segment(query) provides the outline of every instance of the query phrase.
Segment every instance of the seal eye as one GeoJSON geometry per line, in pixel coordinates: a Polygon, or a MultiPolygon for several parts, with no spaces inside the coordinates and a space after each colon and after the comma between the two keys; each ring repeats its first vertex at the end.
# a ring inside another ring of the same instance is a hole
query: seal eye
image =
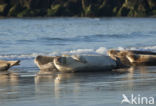
{"type": "Polygon", "coordinates": [[[59,63],[63,63],[62,62],[61,59],[62,61],[61,57],[58,57],[57,60],[59,63]]]}
{"type": "Polygon", "coordinates": [[[43,57],[40,55],[36,57],[36,60],[39,60],[43,57]]]}
{"type": "Polygon", "coordinates": [[[64,57],[58,57],[57,59],[57,63],[62,64],[66,64],[66,58],[64,57]]]}
{"type": "Polygon", "coordinates": [[[66,57],[62,57],[62,63],[65,64],[66,64],[66,57]]]}

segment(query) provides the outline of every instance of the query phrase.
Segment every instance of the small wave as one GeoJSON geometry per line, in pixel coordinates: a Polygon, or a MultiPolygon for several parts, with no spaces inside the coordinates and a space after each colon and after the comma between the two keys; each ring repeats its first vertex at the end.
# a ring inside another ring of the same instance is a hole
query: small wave
{"type": "Polygon", "coordinates": [[[156,52],[156,46],[146,46],[144,47],[127,47],[129,48],[119,47],[116,49],[120,50],[134,50],[145,51],[149,51],[156,52]]]}
{"type": "Polygon", "coordinates": [[[39,39],[46,40],[52,40],[63,41],[68,39],[62,38],[54,38],[48,37],[44,37],[39,39]]]}
{"type": "Polygon", "coordinates": [[[127,35],[123,35],[119,34],[120,35],[116,34],[109,34],[111,35],[107,34],[94,34],[96,35],[92,35],[80,36],[76,38],[76,39],[84,41],[88,40],[89,41],[97,41],[101,40],[102,41],[106,39],[115,38],[127,38],[131,36],[127,35]]]}
{"type": "MultiPolygon", "coordinates": [[[[108,52],[109,48],[104,47],[100,47],[96,49],[86,49],[88,48],[84,49],[78,49],[66,51],[56,52],[44,53],[40,53],[24,54],[12,54],[4,55],[0,55],[0,58],[7,58],[11,59],[9,58],[15,59],[19,59],[30,58],[28,59],[34,58],[39,55],[54,56],[59,56],[64,54],[71,55],[107,55],[107,50],[108,52]]],[[[147,51],[151,51],[156,52],[156,46],[148,46],[144,47],[128,47],[126,48],[122,47],[114,48],[112,49],[123,50],[134,50],[147,51]]]]}
{"type": "Polygon", "coordinates": [[[80,36],[77,38],[82,39],[95,39],[108,38],[121,38],[119,39],[124,38],[131,38],[136,37],[134,38],[142,36],[142,37],[146,37],[150,34],[143,34],[140,32],[132,32],[134,33],[126,34],[98,34],[92,35],[80,36]]]}
{"type": "Polygon", "coordinates": [[[95,50],[93,49],[75,49],[77,50],[73,50],[62,52],[61,54],[74,55],[74,54],[79,55],[84,55],[91,54],[95,54],[95,50]]]}
{"type": "Polygon", "coordinates": [[[28,40],[24,39],[26,40],[17,40],[17,42],[33,42],[35,40],[28,40]]]}
{"type": "Polygon", "coordinates": [[[35,57],[39,54],[33,53],[31,54],[12,54],[8,55],[10,54],[6,55],[0,55],[0,58],[30,58],[35,57]]]}
{"type": "Polygon", "coordinates": [[[39,38],[39,40],[48,41],[61,41],[59,42],[66,41],[66,42],[69,41],[75,41],[75,38],[61,38],[53,37],[55,38],[51,37],[41,37],[43,38],[39,38]]]}
{"type": "Polygon", "coordinates": [[[25,54],[12,54],[4,55],[0,55],[1,60],[2,59],[5,58],[18,59],[23,59],[28,58],[29,59],[34,58],[39,55],[43,55],[52,56],[62,55],[61,54],[57,52],[54,52],[50,53],[39,53],[25,54]]]}
{"type": "Polygon", "coordinates": [[[51,36],[47,37],[43,37],[36,39],[42,42],[50,42],[50,44],[53,43],[58,42],[56,43],[60,42],[59,43],[65,42],[63,43],[72,42],[78,42],[80,41],[85,42],[83,41],[88,42],[101,42],[105,41],[109,39],[128,39],[126,38],[132,39],[138,37],[142,37],[140,36],[144,37],[148,37],[151,35],[149,34],[143,34],[140,32],[132,32],[134,33],[126,34],[100,34],[88,35],[84,35],[72,37],[55,37],[51,36]]]}

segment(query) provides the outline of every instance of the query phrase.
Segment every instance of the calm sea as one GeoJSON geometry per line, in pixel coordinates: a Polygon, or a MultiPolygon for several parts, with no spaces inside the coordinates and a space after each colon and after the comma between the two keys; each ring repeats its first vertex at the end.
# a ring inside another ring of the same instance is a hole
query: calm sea
{"type": "Polygon", "coordinates": [[[111,48],[122,50],[126,49],[135,50],[143,50],[156,51],[156,18],[28,18],[22,19],[11,18],[7,19],[0,19],[0,59],[9,60],[21,60],[21,65],[14,67],[9,71],[13,73],[9,75],[0,75],[0,106],[48,106],[58,105],[59,106],[81,106],[79,105],[88,106],[116,106],[121,105],[122,94],[126,94],[129,98],[131,94],[145,96],[149,97],[152,96],[156,98],[156,67],[133,67],[126,69],[120,70],[120,72],[100,73],[71,73],[63,74],[41,75],[36,75],[39,70],[33,62],[33,60],[38,54],[53,56],[53,55],[70,54],[92,54],[105,55],[108,49],[113,49],[111,48]]]}

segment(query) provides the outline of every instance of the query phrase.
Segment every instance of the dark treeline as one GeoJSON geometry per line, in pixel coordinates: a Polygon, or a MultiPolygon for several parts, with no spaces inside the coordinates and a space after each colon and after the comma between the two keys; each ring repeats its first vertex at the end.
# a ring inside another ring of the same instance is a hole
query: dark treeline
{"type": "Polygon", "coordinates": [[[46,16],[68,16],[87,17],[108,17],[119,16],[138,17],[143,17],[152,16],[156,15],[156,0],[0,0],[0,16],[9,17],[27,17],[46,16]]]}

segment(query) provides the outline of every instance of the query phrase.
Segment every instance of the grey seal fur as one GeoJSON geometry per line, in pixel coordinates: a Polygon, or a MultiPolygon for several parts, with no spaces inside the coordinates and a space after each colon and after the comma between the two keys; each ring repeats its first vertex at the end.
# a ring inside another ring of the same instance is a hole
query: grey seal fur
{"type": "Polygon", "coordinates": [[[116,67],[116,65],[115,61],[108,56],[76,56],[78,55],[74,56],[60,57],[54,58],[54,64],[57,69],[61,72],[74,72],[83,71],[81,72],[90,71],[103,71],[110,70],[116,67]]]}

